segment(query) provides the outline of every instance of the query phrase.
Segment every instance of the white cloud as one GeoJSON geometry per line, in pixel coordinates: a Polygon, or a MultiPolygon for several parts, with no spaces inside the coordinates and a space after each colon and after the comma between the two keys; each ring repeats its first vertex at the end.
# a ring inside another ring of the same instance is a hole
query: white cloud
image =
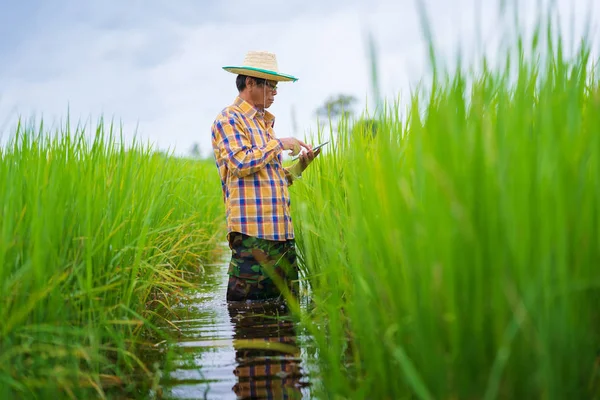
{"type": "MultiPolygon", "coordinates": [[[[49,121],[64,118],[69,107],[72,119],[94,119],[103,114],[108,119],[114,117],[124,122],[126,137],[131,138],[139,122],[138,138],[152,142],[159,148],[171,148],[184,155],[195,142],[199,142],[205,155],[210,154],[210,126],[217,113],[236,96],[234,76],[222,70],[222,66],[241,62],[247,50],[260,49],[276,52],[281,71],[300,77],[298,82],[280,84],[281,89],[271,110],[278,118],[276,130],[281,137],[293,134],[292,109],[300,129],[298,136],[315,127],[314,111],[330,94],[351,93],[363,101],[370,94],[370,75],[366,36],[368,31],[373,32],[378,52],[379,80],[384,96],[395,97],[427,73],[426,50],[414,1],[377,0],[356,2],[329,1],[304,6],[299,2],[259,2],[250,8],[242,1],[216,3],[209,9],[189,0],[174,9],[161,2],[131,2],[125,9],[117,2],[99,2],[59,8],[65,19],[39,29],[19,44],[0,70],[0,129],[4,121],[15,121],[17,115],[43,114],[49,121]]],[[[479,40],[487,52],[493,54],[501,38],[494,1],[481,6],[481,37],[476,35],[476,12],[473,1],[450,2],[431,0],[426,2],[438,49],[444,58],[452,57],[459,41],[472,53],[479,40]]],[[[589,14],[598,22],[597,13],[586,14],[585,1],[557,0],[561,15],[568,16],[570,7],[574,5],[578,22],[589,14]]],[[[523,11],[531,14],[535,6],[530,1],[523,11]]]]}

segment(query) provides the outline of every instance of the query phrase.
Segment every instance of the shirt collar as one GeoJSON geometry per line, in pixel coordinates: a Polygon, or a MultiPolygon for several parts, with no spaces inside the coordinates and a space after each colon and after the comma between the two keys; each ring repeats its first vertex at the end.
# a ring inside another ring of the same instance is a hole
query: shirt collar
{"type": "Polygon", "coordinates": [[[240,108],[243,113],[249,118],[252,119],[258,114],[262,114],[266,122],[274,121],[275,116],[269,112],[265,110],[261,112],[259,111],[249,103],[241,98],[242,97],[237,96],[234,102],[234,105],[240,108]]]}

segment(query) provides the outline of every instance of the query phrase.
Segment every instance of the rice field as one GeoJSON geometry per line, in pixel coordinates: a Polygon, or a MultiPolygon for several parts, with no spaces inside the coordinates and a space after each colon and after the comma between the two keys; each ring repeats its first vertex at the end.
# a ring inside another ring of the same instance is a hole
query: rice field
{"type": "Polygon", "coordinates": [[[124,147],[117,127],[100,122],[94,127],[71,129],[68,125],[58,131],[51,131],[40,124],[19,125],[10,144],[0,150],[0,182],[3,189],[0,199],[0,398],[102,398],[112,392],[121,393],[143,385],[152,386],[155,366],[144,364],[138,357],[141,351],[164,339],[164,334],[153,327],[159,315],[156,310],[168,308],[175,297],[169,295],[186,285],[183,272],[202,273],[202,265],[215,259],[214,245],[222,231],[222,203],[219,181],[215,180],[213,163],[178,159],[160,154],[138,143],[124,147]]]}
{"type": "MultiPolygon", "coordinates": [[[[475,69],[465,65],[449,72],[437,71],[429,83],[414,91],[406,110],[394,101],[361,122],[343,119],[334,131],[320,132],[313,142],[332,142],[290,190],[307,307],[291,304],[311,342],[310,361],[317,372],[310,392],[318,399],[598,399],[600,390],[600,84],[590,44],[584,39],[579,50],[570,56],[549,29],[547,48],[539,48],[539,30],[527,46],[520,40],[497,67],[482,59],[475,69]]],[[[224,214],[220,185],[213,160],[188,160],[156,152],[138,142],[125,147],[119,129],[101,121],[94,127],[65,127],[58,131],[30,123],[19,125],[10,143],[0,149],[0,317],[0,398],[89,398],[116,397],[123,393],[144,398],[157,386],[160,363],[147,364],[139,354],[171,338],[163,327],[178,292],[218,257],[216,244],[224,239],[224,214]]]]}
{"type": "MultiPolygon", "coordinates": [[[[520,42],[497,68],[483,61],[475,68],[460,67],[450,73],[437,73],[426,89],[416,90],[406,111],[391,103],[372,118],[373,124],[342,120],[337,133],[329,138],[335,142],[294,187],[294,219],[312,306],[302,317],[303,324],[313,337],[318,351],[313,361],[321,372],[317,398],[428,399],[600,399],[600,268],[600,83],[587,40],[571,58],[549,32],[547,48],[538,49],[539,30],[530,45],[520,42]]],[[[322,131],[318,143],[328,139],[322,131]]]]}

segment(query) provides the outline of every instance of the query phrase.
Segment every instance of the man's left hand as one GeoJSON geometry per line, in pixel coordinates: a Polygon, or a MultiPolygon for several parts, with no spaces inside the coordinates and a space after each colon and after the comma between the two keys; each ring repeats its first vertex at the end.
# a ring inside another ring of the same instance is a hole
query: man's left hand
{"type": "Polygon", "coordinates": [[[299,156],[298,165],[299,172],[302,173],[314,159],[316,157],[320,154],[321,150],[322,149],[318,149],[315,153],[311,150],[303,153],[299,156]]]}
{"type": "Polygon", "coordinates": [[[303,172],[314,159],[314,158],[320,154],[321,148],[314,152],[311,150],[301,154],[298,159],[298,160],[293,166],[289,167],[288,171],[292,176],[293,179],[298,179],[303,172]]]}

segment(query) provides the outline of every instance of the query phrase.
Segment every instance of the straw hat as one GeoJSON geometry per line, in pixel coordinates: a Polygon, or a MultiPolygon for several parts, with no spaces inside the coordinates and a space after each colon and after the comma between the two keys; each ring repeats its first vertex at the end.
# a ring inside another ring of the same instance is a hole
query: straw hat
{"type": "Polygon", "coordinates": [[[242,66],[226,66],[222,69],[232,73],[270,80],[279,81],[296,81],[297,78],[287,74],[280,73],[279,71],[275,54],[263,51],[249,51],[245,57],[242,66]]]}

